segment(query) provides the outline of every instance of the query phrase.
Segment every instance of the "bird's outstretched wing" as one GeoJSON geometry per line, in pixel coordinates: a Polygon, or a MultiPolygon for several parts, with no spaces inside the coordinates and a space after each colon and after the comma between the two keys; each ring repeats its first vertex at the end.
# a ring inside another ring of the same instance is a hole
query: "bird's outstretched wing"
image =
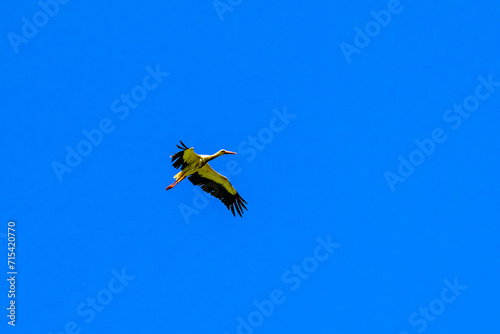
{"type": "Polygon", "coordinates": [[[180,142],[181,146],[177,145],[176,146],[180,149],[182,150],[171,156],[172,160],[172,164],[174,168],[178,168],[181,167],[181,171],[183,169],[189,164],[199,159],[199,155],[195,154],[192,148],[188,148],[181,140],[180,142]]]}
{"type": "Polygon", "coordinates": [[[208,163],[196,172],[187,178],[195,185],[199,185],[201,189],[222,201],[233,214],[235,217],[235,210],[242,217],[243,209],[247,209],[244,203],[247,203],[238,193],[231,184],[228,179],[211,168],[208,163]]]}

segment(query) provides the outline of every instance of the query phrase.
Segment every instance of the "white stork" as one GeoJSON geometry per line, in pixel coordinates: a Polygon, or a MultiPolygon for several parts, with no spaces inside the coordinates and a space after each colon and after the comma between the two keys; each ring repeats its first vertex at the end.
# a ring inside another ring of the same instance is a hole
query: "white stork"
{"type": "Polygon", "coordinates": [[[247,203],[238,193],[231,184],[228,179],[211,168],[208,162],[224,154],[237,154],[234,152],[222,150],[212,155],[198,155],[193,151],[193,147],[189,148],[180,140],[182,146],[176,145],[181,151],[171,156],[173,167],[177,168],[181,167],[181,171],[174,176],[175,182],[166,188],[166,190],[171,189],[180,182],[187,177],[194,185],[199,185],[202,190],[221,200],[224,205],[235,215],[235,209],[240,216],[242,216],[243,208],[247,209],[244,203],[247,203]]]}

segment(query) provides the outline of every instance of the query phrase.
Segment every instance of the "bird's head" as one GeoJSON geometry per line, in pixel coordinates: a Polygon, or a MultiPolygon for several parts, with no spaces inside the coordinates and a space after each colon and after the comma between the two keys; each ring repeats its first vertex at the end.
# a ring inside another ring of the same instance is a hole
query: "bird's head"
{"type": "Polygon", "coordinates": [[[220,150],[220,153],[221,155],[226,154],[231,154],[235,155],[238,153],[230,151],[229,151],[222,149],[224,150],[220,150]]]}

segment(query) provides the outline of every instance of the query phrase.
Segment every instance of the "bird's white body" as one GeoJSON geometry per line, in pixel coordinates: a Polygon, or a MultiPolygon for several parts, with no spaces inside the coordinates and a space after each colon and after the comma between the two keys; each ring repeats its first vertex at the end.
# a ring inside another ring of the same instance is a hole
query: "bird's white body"
{"type": "Polygon", "coordinates": [[[194,152],[194,148],[192,147],[186,150],[185,149],[183,156],[184,161],[188,165],[173,177],[177,180],[183,176],[188,176],[198,171],[204,167],[209,161],[214,159],[222,155],[226,154],[227,151],[221,150],[213,155],[199,155],[194,152]]]}

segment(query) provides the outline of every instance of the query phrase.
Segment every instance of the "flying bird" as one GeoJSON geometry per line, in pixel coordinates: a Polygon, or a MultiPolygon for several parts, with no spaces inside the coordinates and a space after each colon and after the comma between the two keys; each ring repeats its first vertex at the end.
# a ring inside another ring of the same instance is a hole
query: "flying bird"
{"type": "Polygon", "coordinates": [[[175,145],[182,150],[171,156],[173,167],[177,168],[181,167],[181,171],[174,176],[175,182],[166,188],[166,190],[171,189],[180,182],[187,177],[194,185],[199,185],[202,190],[221,200],[224,205],[235,215],[235,210],[242,217],[243,209],[247,209],[245,205],[247,203],[237,192],[226,177],[216,172],[208,163],[210,161],[220,156],[227,154],[235,154],[237,153],[225,150],[221,150],[212,155],[198,155],[193,151],[193,147],[189,148],[180,140],[181,146],[175,145]]]}

